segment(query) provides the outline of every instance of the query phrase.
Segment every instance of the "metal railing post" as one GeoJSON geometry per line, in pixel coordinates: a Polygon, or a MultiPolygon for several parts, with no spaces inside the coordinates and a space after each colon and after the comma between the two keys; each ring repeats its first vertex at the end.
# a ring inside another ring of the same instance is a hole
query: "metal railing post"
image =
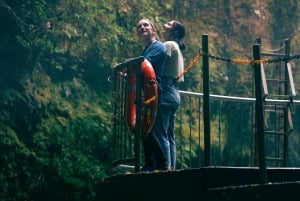
{"type": "Polygon", "coordinates": [[[142,91],[141,80],[141,65],[142,61],[139,61],[141,62],[137,65],[136,66],[136,132],[137,130],[135,137],[135,172],[140,172],[141,160],[141,142],[142,130],[141,125],[142,107],[142,96],[141,89],[142,91]]]}
{"type": "Polygon", "coordinates": [[[202,35],[202,49],[205,54],[203,56],[203,66],[202,70],[203,82],[203,102],[204,122],[204,162],[205,166],[210,166],[211,156],[210,135],[210,102],[209,97],[210,93],[209,74],[209,61],[208,52],[209,54],[208,47],[208,36],[209,35],[206,34],[202,35]]]}
{"type": "MultiPolygon", "coordinates": [[[[265,133],[264,122],[264,106],[262,81],[261,68],[261,64],[258,62],[254,62],[253,66],[254,66],[255,88],[255,95],[256,99],[255,106],[255,114],[256,120],[255,125],[256,128],[255,133],[257,137],[256,139],[257,139],[256,143],[258,143],[258,155],[260,174],[260,178],[262,183],[266,183],[267,181],[266,163],[265,154],[265,144],[264,146],[265,141],[264,137],[265,133]]],[[[256,61],[260,60],[260,45],[258,44],[254,44],[253,47],[253,57],[254,61],[256,61]]]]}
{"type": "MultiPolygon", "coordinates": [[[[290,81],[289,77],[288,68],[288,62],[290,61],[286,61],[284,64],[285,80],[286,80],[284,88],[285,91],[284,94],[287,95],[289,94],[289,87],[291,83],[288,81],[290,81]]],[[[287,135],[285,135],[284,138],[284,149],[283,154],[285,159],[282,165],[286,167],[288,163],[288,141],[289,139],[287,135]]],[[[286,107],[284,114],[284,132],[287,133],[289,128],[288,127],[289,122],[288,121],[288,114],[289,106],[286,107]]],[[[287,39],[284,41],[285,45],[285,54],[286,56],[290,56],[290,39],[287,39]]]]}

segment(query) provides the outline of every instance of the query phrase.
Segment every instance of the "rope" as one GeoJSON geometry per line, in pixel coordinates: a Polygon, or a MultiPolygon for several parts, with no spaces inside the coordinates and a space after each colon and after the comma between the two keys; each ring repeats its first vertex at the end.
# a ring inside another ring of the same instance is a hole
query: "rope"
{"type": "Polygon", "coordinates": [[[156,100],[157,97],[156,96],[152,96],[152,97],[146,100],[145,100],[144,104],[147,105],[148,105],[152,102],[156,100]]]}
{"type": "Polygon", "coordinates": [[[194,65],[200,60],[201,56],[205,55],[204,54],[203,52],[199,51],[199,52],[189,64],[184,70],[183,72],[178,75],[177,80],[181,78],[185,73],[189,72],[194,65]]]}
{"type": "MultiPolygon", "coordinates": [[[[247,64],[245,65],[252,64],[258,64],[271,63],[282,62],[286,62],[290,61],[294,59],[299,59],[300,57],[300,55],[288,56],[280,57],[273,59],[262,59],[258,60],[242,59],[229,59],[221,57],[215,56],[208,54],[207,55],[207,56],[213,59],[217,60],[226,61],[224,62],[229,62],[237,64],[247,64]]],[[[202,54],[205,55],[205,54],[206,53],[202,54]]]]}
{"type": "Polygon", "coordinates": [[[189,72],[194,65],[199,61],[202,56],[206,55],[211,58],[217,60],[223,61],[226,62],[230,62],[236,64],[242,64],[247,65],[271,63],[283,62],[287,62],[292,60],[295,59],[299,59],[300,57],[300,55],[288,56],[280,57],[273,59],[262,59],[258,60],[242,59],[230,59],[222,57],[212,55],[199,51],[199,52],[184,70],[183,72],[178,75],[177,80],[181,78],[185,73],[189,72]]]}

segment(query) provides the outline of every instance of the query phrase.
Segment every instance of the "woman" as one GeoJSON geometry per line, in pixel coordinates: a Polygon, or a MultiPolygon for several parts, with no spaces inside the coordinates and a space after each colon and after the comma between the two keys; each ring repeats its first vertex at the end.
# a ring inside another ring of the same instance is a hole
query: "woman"
{"type": "Polygon", "coordinates": [[[183,42],[183,38],[185,35],[185,29],[182,23],[173,19],[165,24],[162,33],[166,41],[164,42],[166,49],[166,58],[164,67],[161,72],[161,80],[159,84],[159,100],[157,117],[155,123],[153,130],[153,135],[159,140],[165,161],[160,165],[161,169],[175,170],[176,166],[176,155],[175,132],[174,126],[175,122],[175,118],[176,112],[180,104],[180,96],[177,84],[183,81],[182,73],[184,69],[184,65],[182,53],[181,51],[185,49],[185,43],[183,42]]]}

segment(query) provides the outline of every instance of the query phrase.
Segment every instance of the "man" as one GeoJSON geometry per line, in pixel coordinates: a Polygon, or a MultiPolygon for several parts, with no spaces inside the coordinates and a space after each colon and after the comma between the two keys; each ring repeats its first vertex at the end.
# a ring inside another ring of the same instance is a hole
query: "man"
{"type": "MultiPolygon", "coordinates": [[[[153,23],[148,19],[140,19],[137,25],[137,31],[139,38],[145,47],[143,51],[142,56],[149,61],[154,69],[156,76],[157,81],[160,83],[162,70],[164,65],[166,54],[166,49],[164,44],[158,40],[157,32],[153,23]]],[[[141,170],[141,171],[146,172],[151,172],[157,169],[164,169],[161,164],[166,160],[162,158],[164,156],[161,149],[158,139],[154,136],[151,130],[150,133],[142,139],[143,146],[144,152],[145,163],[141,170]]]]}

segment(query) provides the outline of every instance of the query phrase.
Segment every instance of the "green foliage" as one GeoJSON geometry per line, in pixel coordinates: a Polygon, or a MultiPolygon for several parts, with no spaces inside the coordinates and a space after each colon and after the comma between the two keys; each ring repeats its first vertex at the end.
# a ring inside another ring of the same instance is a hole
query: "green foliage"
{"type": "MultiPolygon", "coordinates": [[[[227,58],[251,58],[252,52],[251,46],[254,39],[260,34],[267,39],[264,45],[273,47],[284,37],[297,35],[298,19],[295,13],[299,13],[298,0],[264,2],[257,6],[255,2],[204,1],[152,1],[144,0],[122,1],[67,0],[63,1],[53,0],[0,0],[0,20],[1,24],[0,39],[0,147],[1,153],[0,200],[92,200],[95,193],[95,185],[105,177],[116,172],[109,166],[112,159],[111,121],[112,115],[111,84],[107,81],[111,73],[111,67],[116,63],[123,61],[127,58],[139,56],[143,48],[137,39],[135,25],[140,18],[147,17],[154,21],[160,33],[163,23],[173,18],[177,18],[185,24],[187,33],[186,38],[187,49],[184,53],[186,66],[196,55],[201,45],[201,35],[209,33],[210,38],[209,45],[210,53],[227,58]],[[263,6],[261,11],[265,18],[260,18],[251,12],[263,6]],[[274,38],[274,42],[269,38],[274,38]]],[[[252,69],[248,66],[240,66],[233,64],[213,61],[210,67],[211,92],[215,94],[248,96],[252,96],[252,69]]],[[[191,155],[189,144],[189,127],[184,127],[181,147],[184,153],[179,161],[183,168],[196,163],[197,155],[202,154],[202,147],[194,147],[191,155]]],[[[185,83],[181,85],[181,89],[202,92],[201,62],[197,62],[185,77],[185,83]]],[[[183,111],[184,119],[192,125],[192,130],[196,129],[199,116],[193,111],[183,111]]],[[[226,146],[238,146],[238,140],[222,136],[223,152],[227,152],[226,146]]],[[[217,105],[213,104],[212,115],[213,126],[218,120],[217,105]]],[[[245,153],[238,156],[230,152],[224,161],[249,154],[249,150],[245,149],[245,153]]],[[[214,125],[212,141],[216,141],[218,128],[214,125]]],[[[230,112],[231,106],[225,106],[230,112]]],[[[197,139],[196,133],[191,138],[197,139]]],[[[228,119],[225,115],[221,120],[228,119]]],[[[226,129],[223,123],[221,129],[226,129]]]]}
{"type": "Polygon", "coordinates": [[[42,170],[43,164],[41,160],[35,154],[30,148],[20,141],[15,131],[9,128],[5,125],[1,123],[0,126],[0,143],[1,157],[0,161],[1,165],[1,174],[0,179],[1,183],[1,187],[0,200],[19,200],[30,199],[29,193],[39,185],[41,184],[39,177],[42,170]]]}

